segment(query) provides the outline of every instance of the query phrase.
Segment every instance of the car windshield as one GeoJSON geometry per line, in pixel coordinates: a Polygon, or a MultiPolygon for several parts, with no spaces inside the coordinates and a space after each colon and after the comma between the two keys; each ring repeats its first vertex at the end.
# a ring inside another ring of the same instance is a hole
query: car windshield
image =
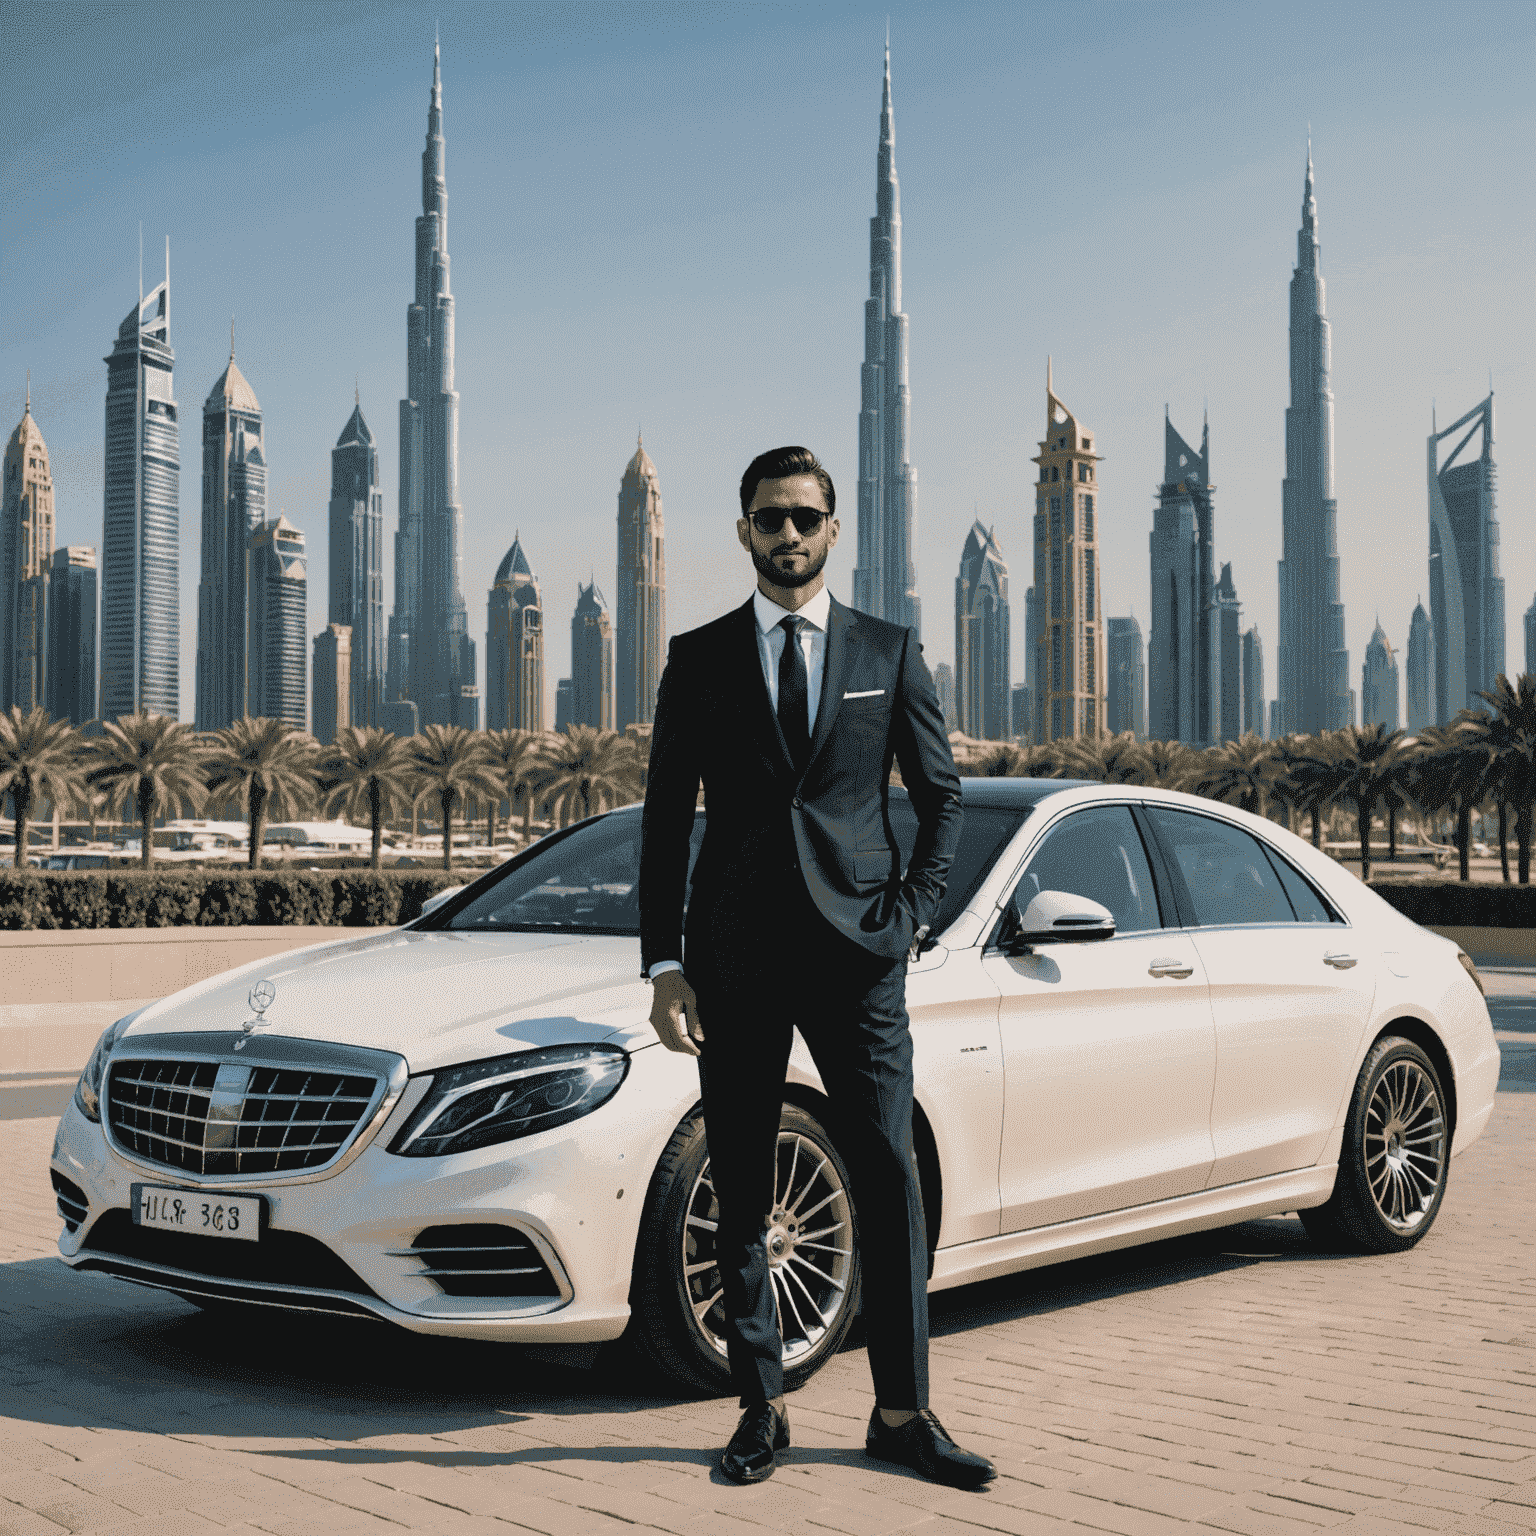
{"type": "MultiPolygon", "coordinates": [[[[440,925],[454,931],[567,931],[639,936],[637,877],[642,817],[632,810],[606,815],[536,847],[509,865],[491,884],[470,893],[464,904],[443,917],[440,925]]],[[[1027,816],[1027,810],[995,807],[973,807],[963,812],[960,845],[932,931],[941,933],[965,907],[993,863],[1027,816]]],[[[889,812],[904,866],[911,856],[918,826],[908,798],[892,793],[889,812]]],[[[696,818],[690,854],[690,870],[703,839],[705,820],[702,812],[696,818]]]]}

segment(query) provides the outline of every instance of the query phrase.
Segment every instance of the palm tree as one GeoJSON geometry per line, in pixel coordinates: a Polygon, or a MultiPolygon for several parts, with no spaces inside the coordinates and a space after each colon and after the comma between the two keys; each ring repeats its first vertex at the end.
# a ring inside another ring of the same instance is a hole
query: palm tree
{"type": "Polygon", "coordinates": [[[411,774],[419,794],[432,794],[436,798],[442,817],[442,868],[452,868],[452,827],[455,802],[467,796],[501,795],[502,785],[488,765],[483,736],[459,726],[428,724],[409,743],[411,774]]]}
{"type": "Polygon", "coordinates": [[[1114,784],[1137,784],[1145,782],[1147,770],[1145,751],[1132,732],[1124,732],[1117,735],[1076,738],[1055,743],[1059,777],[1079,778],[1114,784]]]}
{"type": "Polygon", "coordinates": [[[82,757],[88,787],[101,791],[106,805],[118,814],[132,796],[141,824],[141,868],[151,867],[153,823],[162,812],[183,803],[197,809],[207,797],[202,775],[202,745],[190,726],[171,718],[142,711],[102,723],[101,735],[88,739],[82,757]]]}
{"type": "Polygon", "coordinates": [[[1193,792],[1218,801],[1237,804],[1240,808],[1260,816],[1265,815],[1265,797],[1279,770],[1274,746],[1251,732],[1237,740],[1223,742],[1205,754],[1190,783],[1193,792]]]}
{"type": "Polygon", "coordinates": [[[1432,812],[1451,811],[1455,819],[1455,840],[1459,857],[1459,879],[1465,883],[1470,877],[1471,814],[1474,808],[1486,798],[1487,787],[1494,770],[1494,755],[1476,721],[1481,717],[1464,710],[1459,717],[1448,725],[1424,727],[1419,733],[1421,752],[1413,765],[1412,794],[1419,805],[1432,812]]]}
{"type": "Polygon", "coordinates": [[[392,733],[378,727],[347,727],[340,729],[333,744],[323,751],[316,767],[327,811],[355,818],[367,814],[372,831],[371,869],[381,868],[382,827],[385,816],[410,803],[413,764],[407,745],[392,733]]]}
{"type": "Polygon", "coordinates": [[[1405,735],[1401,729],[1389,730],[1382,723],[1364,727],[1347,726],[1333,733],[1331,749],[1338,772],[1336,797],[1355,803],[1361,856],[1361,879],[1368,882],[1370,877],[1370,835],[1376,806],[1393,787],[1402,781],[1405,765],[1412,759],[1412,748],[1405,752],[1402,745],[1405,735]]]}
{"type": "Polygon", "coordinates": [[[1513,684],[1505,674],[1500,674],[1492,690],[1478,694],[1493,710],[1492,716],[1475,716],[1487,722],[1478,727],[1494,757],[1495,789],[1500,801],[1502,834],[1507,807],[1514,811],[1519,884],[1529,884],[1533,827],[1533,811],[1536,807],[1536,675],[1520,675],[1513,684]]]}
{"type": "Polygon", "coordinates": [[[0,802],[8,791],[12,796],[16,839],[14,864],[17,869],[26,868],[30,822],[40,800],[46,798],[56,804],[82,796],[85,787],[79,764],[79,738],[69,720],[53,720],[45,710],[36,707],[25,714],[14,705],[0,717],[0,802]]]}
{"type": "MultiPolygon", "coordinates": [[[[508,728],[485,732],[484,743],[488,765],[502,785],[504,795],[515,809],[520,799],[523,805],[523,842],[527,844],[531,831],[531,821],[534,799],[544,785],[548,770],[551,740],[541,733],[508,728]]],[[[500,796],[491,799],[491,825],[488,830],[488,842],[494,846],[495,835],[494,820],[500,796]]]]}
{"type": "Polygon", "coordinates": [[[1190,774],[1198,768],[1200,759],[1198,753],[1179,740],[1150,740],[1141,744],[1141,762],[1142,776],[1139,781],[1145,785],[1177,790],[1184,788],[1190,774]]]}
{"type": "Polygon", "coordinates": [[[593,815],[595,807],[602,809],[639,798],[641,781],[641,763],[635,742],[611,732],[584,725],[570,725],[564,734],[553,738],[545,791],[563,823],[579,804],[583,818],[593,815]]]}
{"type": "Polygon", "coordinates": [[[205,769],[207,786],[212,793],[237,796],[244,802],[249,830],[248,867],[259,868],[268,812],[295,814],[314,801],[318,787],[315,769],[318,747],[313,737],[286,721],[262,717],[245,717],[216,732],[208,746],[205,769]]]}
{"type": "Polygon", "coordinates": [[[1313,847],[1321,849],[1321,813],[1338,798],[1342,772],[1333,749],[1333,733],[1320,733],[1312,736],[1293,736],[1276,744],[1281,771],[1277,782],[1277,792],[1298,810],[1306,811],[1310,819],[1310,834],[1313,847]]]}

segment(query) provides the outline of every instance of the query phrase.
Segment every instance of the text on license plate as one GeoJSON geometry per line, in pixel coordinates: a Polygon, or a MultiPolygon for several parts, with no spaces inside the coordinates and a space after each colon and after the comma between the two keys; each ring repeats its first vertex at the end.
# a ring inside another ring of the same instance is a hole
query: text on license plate
{"type": "Polygon", "coordinates": [[[234,1197],[191,1190],[135,1184],[133,1188],[133,1214],[135,1222],[140,1226],[199,1235],[254,1241],[259,1240],[261,1205],[260,1197],[234,1197]]]}

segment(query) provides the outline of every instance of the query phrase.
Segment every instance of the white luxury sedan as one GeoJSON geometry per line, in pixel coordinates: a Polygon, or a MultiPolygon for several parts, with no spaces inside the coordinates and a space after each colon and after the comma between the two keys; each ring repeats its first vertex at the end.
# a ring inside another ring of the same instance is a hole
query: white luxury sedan
{"type": "MultiPolygon", "coordinates": [[[[662,1049],[647,1024],[651,990],[640,978],[636,884],[641,810],[629,806],[555,833],[396,931],[313,947],[217,976],[120,1020],[102,1036],[59,1127],[51,1161],[65,1263],[171,1291],[206,1308],[267,1306],[382,1319],[416,1331],[586,1349],[622,1337],[685,1386],[727,1392],[712,1193],[694,1060],[662,1049]]],[[[915,1044],[917,1151],[937,1288],[1267,1214],[1297,1211],[1320,1243],[1380,1253],[1412,1247],[1434,1224],[1453,1159],[1483,1132],[1493,1105],[1500,1061],[1475,966],[1454,944],[1415,926],[1324,855],[1265,819],[1175,792],[1051,780],[965,779],[962,842],[932,939],[911,965],[907,995],[915,1044]]],[[[785,1097],[776,1188],[763,1194],[790,1384],[802,1383],[841,1343],[858,1307],[857,1199],[837,1150],[838,1125],[803,1046],[796,1046],[785,1097]]],[[[916,824],[905,795],[892,791],[891,825],[909,850],[916,824]]]]}

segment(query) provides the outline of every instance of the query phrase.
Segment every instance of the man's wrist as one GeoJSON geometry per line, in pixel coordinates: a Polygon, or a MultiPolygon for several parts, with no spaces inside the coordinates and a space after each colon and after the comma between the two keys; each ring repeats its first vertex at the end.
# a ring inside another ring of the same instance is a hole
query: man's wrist
{"type": "Polygon", "coordinates": [[[648,972],[647,979],[654,982],[658,976],[669,971],[676,971],[681,972],[683,967],[680,961],[671,959],[658,961],[652,964],[648,972]]]}

